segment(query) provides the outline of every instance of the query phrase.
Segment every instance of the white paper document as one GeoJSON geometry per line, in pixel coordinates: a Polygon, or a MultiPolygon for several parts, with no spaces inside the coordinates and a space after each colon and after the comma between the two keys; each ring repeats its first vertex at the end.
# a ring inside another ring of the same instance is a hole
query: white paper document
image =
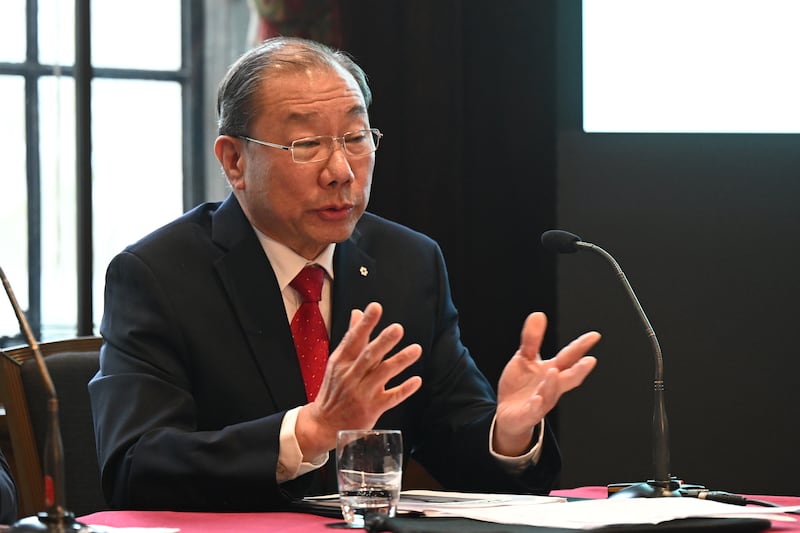
{"type": "Polygon", "coordinates": [[[462,511],[470,509],[481,509],[511,506],[526,506],[547,503],[565,503],[567,498],[559,497],[511,494],[453,492],[425,490],[410,490],[401,492],[398,508],[402,511],[416,511],[432,516],[438,514],[459,515],[462,511]]]}
{"type": "MultiPolygon", "coordinates": [[[[755,517],[777,521],[797,521],[800,517],[783,513],[800,512],[800,506],[780,507],[741,506],[688,497],[662,498],[619,498],[572,501],[559,497],[507,494],[471,493],[421,490],[401,491],[398,513],[422,513],[428,516],[454,516],[496,523],[579,529],[587,529],[617,524],[654,524],[682,518],[707,517],[755,517]]],[[[304,500],[338,507],[338,495],[331,495],[308,498],[304,500]]]]}
{"type": "MultiPolygon", "coordinates": [[[[400,492],[400,500],[398,506],[398,513],[422,513],[428,516],[444,515],[453,516],[462,516],[463,511],[470,509],[484,509],[505,507],[510,505],[525,506],[547,503],[559,503],[568,501],[564,497],[489,493],[476,493],[424,490],[409,490],[400,492]]],[[[326,495],[305,497],[302,501],[320,507],[339,508],[339,494],[326,495]]]]}
{"type": "Polygon", "coordinates": [[[795,521],[796,517],[780,513],[800,510],[800,506],[790,507],[764,507],[740,506],[692,498],[644,498],[587,500],[556,503],[547,505],[515,504],[513,499],[500,505],[448,508],[439,505],[434,514],[446,514],[490,522],[579,529],[586,529],[616,524],[654,524],[676,519],[695,517],[758,517],[773,520],[795,521]]]}

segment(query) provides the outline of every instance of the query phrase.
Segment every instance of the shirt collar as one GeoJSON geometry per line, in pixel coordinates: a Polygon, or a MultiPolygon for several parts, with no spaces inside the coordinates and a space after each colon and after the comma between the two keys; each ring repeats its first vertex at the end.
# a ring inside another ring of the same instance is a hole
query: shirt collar
{"type": "Polygon", "coordinates": [[[285,289],[298,273],[306,266],[312,264],[317,264],[325,270],[331,280],[334,278],[333,257],[335,249],[335,243],[329,244],[317,257],[310,261],[301,256],[283,244],[267,236],[254,227],[257,236],[273,268],[281,291],[285,289]]]}

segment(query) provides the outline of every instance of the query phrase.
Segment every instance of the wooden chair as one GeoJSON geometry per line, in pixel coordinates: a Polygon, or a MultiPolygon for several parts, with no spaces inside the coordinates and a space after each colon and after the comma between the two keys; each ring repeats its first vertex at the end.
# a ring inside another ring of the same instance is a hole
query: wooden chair
{"type": "MultiPolygon", "coordinates": [[[[91,410],[87,387],[88,381],[99,369],[99,351],[103,340],[99,337],[81,337],[43,343],[39,346],[54,384],[59,403],[59,415],[65,458],[65,501],[67,508],[78,516],[105,509],[106,505],[102,494],[91,410]]],[[[7,451],[19,493],[19,517],[29,516],[43,510],[45,505],[41,459],[46,437],[48,396],[32,350],[28,346],[0,352],[0,402],[5,408],[11,450],[7,451]]]]}

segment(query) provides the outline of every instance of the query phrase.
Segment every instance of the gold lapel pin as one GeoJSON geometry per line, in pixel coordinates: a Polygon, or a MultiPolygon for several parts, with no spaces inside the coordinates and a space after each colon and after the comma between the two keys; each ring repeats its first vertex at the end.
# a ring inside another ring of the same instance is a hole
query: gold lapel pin
{"type": "Polygon", "coordinates": [[[366,277],[368,274],[368,270],[365,266],[361,266],[359,270],[361,276],[366,277]]]}

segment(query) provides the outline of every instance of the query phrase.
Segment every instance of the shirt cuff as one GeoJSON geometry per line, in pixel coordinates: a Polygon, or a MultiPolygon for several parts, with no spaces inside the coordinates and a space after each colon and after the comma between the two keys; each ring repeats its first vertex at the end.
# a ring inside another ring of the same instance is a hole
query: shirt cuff
{"type": "Polygon", "coordinates": [[[490,429],[489,438],[489,449],[491,454],[510,472],[520,474],[531,465],[537,464],[541,456],[543,444],[543,440],[545,425],[544,417],[538,426],[538,437],[537,441],[529,451],[521,456],[513,457],[502,455],[496,452],[493,448],[493,437],[496,421],[496,414],[490,429]]]}
{"type": "Polygon", "coordinates": [[[311,462],[303,462],[303,455],[298,443],[295,433],[296,420],[300,407],[296,407],[286,412],[281,423],[280,434],[280,445],[276,475],[277,484],[292,480],[325,464],[329,458],[327,453],[314,457],[311,462]]]}

